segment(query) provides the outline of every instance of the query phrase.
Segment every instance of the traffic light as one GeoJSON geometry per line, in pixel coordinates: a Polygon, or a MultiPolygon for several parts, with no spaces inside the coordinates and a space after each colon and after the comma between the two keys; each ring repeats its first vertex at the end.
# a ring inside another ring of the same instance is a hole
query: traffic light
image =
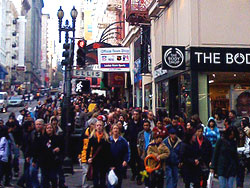
{"type": "Polygon", "coordinates": [[[86,66],[85,65],[86,55],[87,51],[86,44],[87,46],[87,41],[83,39],[81,40],[79,40],[77,44],[78,44],[77,57],[77,66],[82,67],[86,66]]]}
{"type": "Polygon", "coordinates": [[[61,63],[63,65],[61,66],[65,66],[69,63],[70,49],[69,51],[70,47],[70,44],[68,43],[64,43],[63,46],[64,51],[63,51],[62,55],[64,58],[61,63]]]}

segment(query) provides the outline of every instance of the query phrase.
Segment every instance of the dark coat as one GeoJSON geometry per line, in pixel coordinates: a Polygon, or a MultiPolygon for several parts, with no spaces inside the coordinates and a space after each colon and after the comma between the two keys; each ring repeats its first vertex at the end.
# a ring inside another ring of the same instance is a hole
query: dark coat
{"type": "Polygon", "coordinates": [[[40,150],[40,154],[39,161],[41,168],[50,169],[54,169],[58,167],[61,161],[60,160],[62,152],[60,146],[60,142],[57,135],[48,136],[46,133],[45,135],[43,135],[40,141],[41,144],[39,148],[38,149],[40,150]],[[58,147],[59,147],[60,151],[58,152],[54,152],[53,150],[58,147]]]}
{"type": "Polygon", "coordinates": [[[205,168],[206,165],[206,168],[209,168],[209,163],[211,162],[213,151],[212,146],[210,142],[207,138],[203,136],[203,141],[201,147],[200,147],[198,142],[197,139],[197,137],[195,143],[199,149],[200,160],[199,158],[200,166],[203,168],[205,168]]]}
{"type": "Polygon", "coordinates": [[[217,141],[213,155],[211,168],[214,169],[218,176],[222,176],[227,178],[229,177],[236,176],[238,167],[238,160],[237,149],[237,145],[235,141],[230,141],[223,138],[222,138],[217,141]]]}
{"type": "Polygon", "coordinates": [[[92,136],[89,141],[88,147],[87,150],[87,162],[90,157],[91,151],[92,148],[92,156],[95,155],[96,152],[100,145],[101,148],[97,155],[95,157],[92,162],[94,169],[96,165],[107,170],[110,166],[111,153],[110,148],[110,143],[102,138],[100,142],[98,144],[98,141],[96,137],[94,136],[92,136]]]}
{"type": "Polygon", "coordinates": [[[110,137],[111,155],[111,166],[114,167],[118,168],[122,168],[122,164],[125,160],[128,164],[130,157],[130,152],[129,147],[127,142],[124,138],[120,136],[116,142],[114,140],[112,136],[110,137]]]}
{"type": "Polygon", "coordinates": [[[199,149],[196,144],[192,144],[184,142],[182,142],[180,152],[180,161],[183,165],[182,166],[182,173],[185,184],[187,182],[195,182],[199,181],[200,173],[201,173],[199,165],[195,165],[195,159],[200,159],[199,150],[199,149]]]}
{"type": "Polygon", "coordinates": [[[137,146],[136,148],[137,143],[137,139],[139,132],[143,130],[143,124],[141,120],[136,123],[135,124],[134,120],[131,120],[128,124],[128,125],[127,129],[125,133],[125,137],[129,143],[130,147],[131,148],[135,148],[136,151],[137,146]]]}
{"type": "Polygon", "coordinates": [[[177,166],[179,164],[180,160],[180,154],[181,144],[182,142],[178,137],[176,142],[173,146],[170,140],[170,137],[167,137],[167,138],[163,140],[163,143],[167,146],[170,151],[170,155],[169,156],[166,160],[166,165],[173,166],[177,166]]]}

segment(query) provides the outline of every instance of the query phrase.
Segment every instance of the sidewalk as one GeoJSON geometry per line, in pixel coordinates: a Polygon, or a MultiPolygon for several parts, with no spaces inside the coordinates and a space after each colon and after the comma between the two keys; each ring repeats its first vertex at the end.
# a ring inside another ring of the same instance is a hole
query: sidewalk
{"type": "MultiPolygon", "coordinates": [[[[69,188],[80,188],[81,186],[81,173],[82,173],[81,169],[79,165],[75,165],[74,168],[74,174],[72,175],[68,175],[66,178],[66,184],[67,184],[69,188]]],[[[129,168],[128,171],[128,178],[123,180],[122,188],[143,188],[146,186],[142,185],[140,186],[136,185],[136,181],[130,181],[131,174],[131,170],[129,168]]],[[[250,186],[250,174],[248,173],[245,178],[245,180],[244,187],[249,188],[250,186]]],[[[185,187],[183,181],[181,177],[180,176],[178,184],[178,188],[183,188],[185,187]]],[[[214,182],[214,188],[219,188],[218,179],[215,179],[214,182]]],[[[89,185],[92,185],[92,182],[88,182],[89,185]]],[[[236,185],[235,186],[236,188],[236,185]]]]}

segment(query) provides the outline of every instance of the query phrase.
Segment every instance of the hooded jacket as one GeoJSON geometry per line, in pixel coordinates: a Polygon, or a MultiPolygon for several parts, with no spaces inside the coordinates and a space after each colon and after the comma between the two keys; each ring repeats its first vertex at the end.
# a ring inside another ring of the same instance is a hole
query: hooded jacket
{"type": "Polygon", "coordinates": [[[207,125],[204,129],[204,133],[202,134],[211,142],[213,149],[215,146],[217,141],[220,137],[220,133],[215,120],[213,117],[210,117],[208,121],[207,125]],[[213,120],[215,122],[214,127],[213,131],[209,126],[210,121],[212,121],[213,120]]]}

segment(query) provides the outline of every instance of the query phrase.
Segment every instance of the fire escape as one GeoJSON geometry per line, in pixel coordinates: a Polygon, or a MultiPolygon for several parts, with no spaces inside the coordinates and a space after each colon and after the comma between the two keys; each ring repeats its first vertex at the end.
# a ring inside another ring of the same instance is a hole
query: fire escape
{"type": "Polygon", "coordinates": [[[130,25],[137,25],[141,24],[150,23],[150,19],[148,13],[148,9],[147,9],[152,1],[153,0],[127,0],[126,7],[126,21],[129,22],[130,25]]]}

